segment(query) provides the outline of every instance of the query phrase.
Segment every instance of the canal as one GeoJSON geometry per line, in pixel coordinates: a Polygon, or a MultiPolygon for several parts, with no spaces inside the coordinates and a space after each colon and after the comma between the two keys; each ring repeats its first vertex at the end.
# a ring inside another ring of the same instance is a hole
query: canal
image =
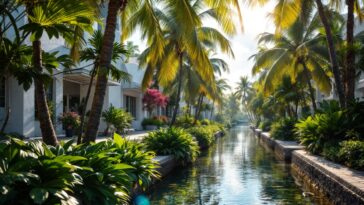
{"type": "Polygon", "coordinates": [[[260,145],[259,141],[247,126],[240,126],[231,129],[225,137],[218,139],[216,144],[208,150],[204,152],[194,165],[184,168],[176,169],[160,182],[155,187],[149,196],[152,205],[175,205],[179,204],[194,205],[233,205],[290,204],[294,205],[313,204],[324,204],[323,199],[317,198],[312,194],[308,194],[296,183],[291,173],[290,166],[280,161],[276,160],[272,152],[260,145]]]}

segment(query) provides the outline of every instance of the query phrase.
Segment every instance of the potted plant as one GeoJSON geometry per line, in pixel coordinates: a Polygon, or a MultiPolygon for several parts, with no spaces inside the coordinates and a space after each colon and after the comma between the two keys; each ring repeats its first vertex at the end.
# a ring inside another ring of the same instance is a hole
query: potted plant
{"type": "Polygon", "coordinates": [[[103,111],[102,116],[107,126],[104,132],[104,136],[108,136],[115,131],[118,133],[123,134],[125,133],[125,129],[130,128],[133,118],[131,114],[120,108],[117,108],[111,105],[108,110],[103,111]]]}
{"type": "Polygon", "coordinates": [[[73,137],[75,129],[76,129],[79,127],[80,123],[80,116],[75,112],[64,112],[60,118],[60,120],[62,123],[66,133],[66,137],[73,137]]]}

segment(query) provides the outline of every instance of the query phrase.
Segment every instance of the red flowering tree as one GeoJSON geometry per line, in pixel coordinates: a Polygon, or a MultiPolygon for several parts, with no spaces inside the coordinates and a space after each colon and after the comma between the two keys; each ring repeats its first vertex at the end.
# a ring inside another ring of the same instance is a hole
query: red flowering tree
{"type": "Polygon", "coordinates": [[[168,97],[163,95],[159,90],[155,89],[147,89],[147,90],[143,97],[142,102],[143,100],[144,110],[145,108],[148,112],[150,116],[151,116],[154,109],[159,106],[161,107],[165,107],[167,104],[169,99],[168,98],[168,97]]]}

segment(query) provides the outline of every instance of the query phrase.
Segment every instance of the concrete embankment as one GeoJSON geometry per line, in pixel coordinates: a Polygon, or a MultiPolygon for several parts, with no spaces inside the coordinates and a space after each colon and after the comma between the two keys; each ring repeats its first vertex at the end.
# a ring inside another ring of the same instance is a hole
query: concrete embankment
{"type": "Polygon", "coordinates": [[[271,138],[269,134],[256,129],[252,127],[253,131],[260,140],[261,144],[274,150],[275,155],[280,159],[285,161],[291,163],[292,171],[299,181],[302,181],[302,185],[311,191],[328,199],[332,204],[339,205],[364,205],[364,172],[350,169],[344,166],[327,160],[322,157],[313,155],[304,150],[304,147],[299,145],[295,142],[275,140],[271,138]]]}

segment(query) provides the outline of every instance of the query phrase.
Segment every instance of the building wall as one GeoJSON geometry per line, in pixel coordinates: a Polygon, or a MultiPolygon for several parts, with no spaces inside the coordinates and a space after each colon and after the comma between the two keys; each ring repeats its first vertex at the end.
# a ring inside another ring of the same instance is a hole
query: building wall
{"type": "MultiPolygon", "coordinates": [[[[15,79],[10,78],[7,82],[8,94],[8,98],[6,99],[11,108],[11,111],[8,123],[5,132],[16,132],[24,135],[27,137],[39,137],[41,134],[39,123],[35,118],[34,84],[25,92],[15,79]]],[[[62,73],[54,76],[53,85],[53,99],[55,106],[55,113],[57,118],[63,113],[63,94],[70,94],[79,95],[81,101],[86,95],[88,85],[74,85],[64,82],[62,73]]],[[[142,93],[140,88],[140,84],[144,75],[144,71],[139,69],[137,63],[134,58],[134,62],[126,66],[121,61],[117,63],[117,67],[130,73],[132,76],[133,83],[138,84],[140,89],[135,92],[129,93],[137,97],[137,119],[133,122],[133,126],[137,129],[141,129],[140,122],[145,116],[142,107],[142,93]]],[[[109,86],[106,92],[103,111],[104,110],[108,109],[111,104],[116,107],[120,108],[124,107],[124,92],[122,86],[109,86]]],[[[54,38],[50,39],[45,32],[41,39],[42,47],[45,51],[50,52],[58,51],[58,54],[68,54],[69,50],[65,45],[65,41],[62,37],[58,39],[54,38]]],[[[95,84],[92,88],[90,99],[87,105],[87,110],[90,110],[93,98],[95,88],[95,84]]],[[[62,126],[56,119],[56,124],[55,128],[58,135],[63,134],[62,126]]],[[[120,43],[120,21],[116,31],[116,41],[120,43]]],[[[0,123],[4,122],[5,113],[5,109],[0,110],[0,123]]],[[[107,6],[102,8],[101,14],[106,20],[107,6]]],[[[101,120],[99,131],[103,131],[106,127],[105,123],[101,120]]],[[[104,29],[101,25],[94,22],[93,29],[104,29]]],[[[19,21],[20,26],[27,23],[27,18],[25,17],[19,21]]],[[[89,62],[82,62],[76,67],[82,67],[91,63],[89,62]]],[[[14,36],[14,31],[7,32],[8,36],[14,36]]],[[[86,40],[90,38],[92,34],[85,34],[85,38],[86,40]]],[[[31,43],[29,38],[25,43],[29,46],[31,43]]],[[[55,74],[63,69],[54,71],[55,74]]],[[[91,69],[91,65],[89,67],[85,69],[91,69]]]]}

